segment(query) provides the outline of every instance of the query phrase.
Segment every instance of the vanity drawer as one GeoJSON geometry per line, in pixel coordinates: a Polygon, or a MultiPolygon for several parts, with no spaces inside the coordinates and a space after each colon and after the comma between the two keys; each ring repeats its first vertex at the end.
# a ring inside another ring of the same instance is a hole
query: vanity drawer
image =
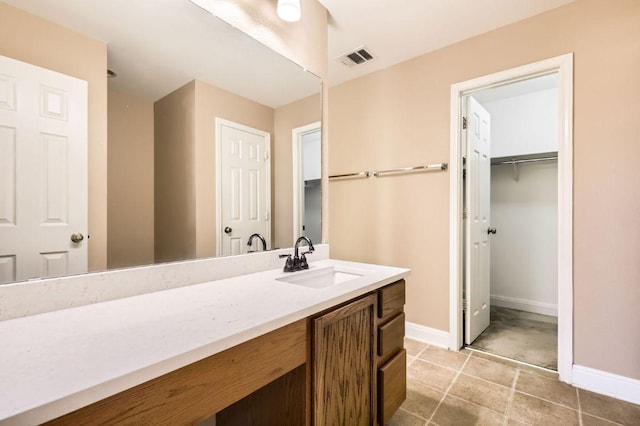
{"type": "Polygon", "coordinates": [[[378,293],[378,317],[384,320],[390,318],[394,315],[402,311],[405,303],[405,280],[400,280],[400,281],[380,289],[378,293]]]}
{"type": "Polygon", "coordinates": [[[378,398],[378,408],[379,410],[378,421],[380,425],[385,425],[401,405],[406,398],[406,350],[403,350],[378,370],[378,383],[379,389],[378,398]]]}
{"type": "Polygon", "coordinates": [[[405,313],[401,313],[388,322],[378,328],[378,355],[384,359],[397,352],[403,349],[405,330],[405,313]]]}

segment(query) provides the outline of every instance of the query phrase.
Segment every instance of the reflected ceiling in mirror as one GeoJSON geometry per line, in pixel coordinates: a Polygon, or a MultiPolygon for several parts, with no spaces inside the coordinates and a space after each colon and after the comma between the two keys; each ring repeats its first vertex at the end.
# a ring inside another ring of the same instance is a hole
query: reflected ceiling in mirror
{"type": "Polygon", "coordinates": [[[187,0],[140,1],[122,0],[59,0],[48,2],[37,0],[1,0],[8,4],[98,40],[106,42],[108,46],[108,67],[118,74],[118,78],[109,83],[113,90],[132,94],[145,99],[155,101],[192,80],[197,79],[273,108],[288,104],[316,93],[319,89],[319,79],[301,67],[187,0]]]}
{"type": "MultiPolygon", "coordinates": [[[[250,228],[240,233],[236,225],[222,224],[219,212],[229,201],[217,195],[230,185],[217,167],[224,143],[219,122],[230,123],[239,129],[266,135],[266,152],[258,155],[268,163],[269,177],[254,181],[269,182],[266,200],[252,204],[250,199],[242,209],[267,219],[265,235],[268,248],[290,247],[296,237],[305,232],[304,188],[316,186],[318,176],[304,180],[308,174],[299,168],[310,160],[302,157],[303,145],[297,145],[292,136],[318,126],[321,118],[320,79],[187,0],[142,1],[62,0],[47,2],[36,0],[0,0],[4,3],[91,38],[105,42],[107,47],[107,67],[118,75],[108,80],[108,104],[107,207],[106,253],[90,254],[84,270],[49,269],[11,278],[0,270],[0,282],[125,267],[238,253],[261,249],[257,237],[253,246],[245,245],[250,228]],[[236,240],[233,250],[222,253],[220,241],[232,237],[236,240]],[[300,176],[298,184],[293,182],[293,175],[300,176]],[[228,227],[234,229],[230,234],[223,231],[228,227]]],[[[89,191],[88,234],[99,219],[92,215],[91,202],[95,194],[89,191]]],[[[319,220],[321,207],[318,199],[307,216],[319,220]]],[[[91,85],[89,91],[89,142],[91,146],[92,104],[91,85]]],[[[79,244],[96,244],[101,236],[97,233],[79,244]]],[[[89,171],[89,189],[96,172],[89,171]]],[[[308,191],[309,197],[319,197],[319,191],[308,191]]],[[[11,251],[0,247],[0,258],[11,251]]],[[[89,145],[89,168],[93,164],[89,145]]],[[[249,173],[242,180],[251,183],[249,173]]],[[[73,47],[56,45],[61,50],[73,47]]],[[[308,152],[320,152],[315,146],[308,152]]],[[[317,232],[320,222],[312,227],[317,232]]]]}

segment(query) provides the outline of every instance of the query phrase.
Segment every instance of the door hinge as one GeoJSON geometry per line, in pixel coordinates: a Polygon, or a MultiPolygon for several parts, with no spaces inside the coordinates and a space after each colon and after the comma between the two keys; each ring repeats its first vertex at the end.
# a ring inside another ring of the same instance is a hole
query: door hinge
{"type": "Polygon", "coordinates": [[[465,207],[463,210],[462,216],[464,220],[465,219],[466,219],[468,215],[468,209],[465,207]]]}
{"type": "Polygon", "coordinates": [[[464,117],[462,119],[462,128],[465,129],[467,128],[467,119],[468,118],[464,117]]]}
{"type": "Polygon", "coordinates": [[[462,302],[462,308],[464,312],[467,312],[468,310],[468,301],[465,299],[463,299],[462,302]]]}
{"type": "Polygon", "coordinates": [[[270,160],[269,159],[269,152],[265,152],[264,157],[264,161],[270,160]]]}
{"type": "Polygon", "coordinates": [[[269,212],[265,212],[265,221],[269,221],[270,220],[270,216],[269,212]]]}

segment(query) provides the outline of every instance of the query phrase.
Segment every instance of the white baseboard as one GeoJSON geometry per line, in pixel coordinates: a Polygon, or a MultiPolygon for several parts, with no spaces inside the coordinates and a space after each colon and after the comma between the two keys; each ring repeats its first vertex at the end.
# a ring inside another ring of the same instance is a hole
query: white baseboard
{"type": "Polygon", "coordinates": [[[435,346],[443,348],[448,348],[449,344],[449,333],[444,331],[409,322],[405,322],[405,333],[406,337],[415,340],[435,346]]]}
{"type": "Polygon", "coordinates": [[[552,304],[528,300],[495,295],[490,295],[490,301],[491,305],[495,306],[508,308],[546,315],[558,317],[558,309],[557,304],[552,304]]]}
{"type": "Polygon", "coordinates": [[[572,384],[577,387],[597,393],[605,395],[636,404],[640,404],[640,380],[630,378],[578,365],[573,366],[572,384]]]}

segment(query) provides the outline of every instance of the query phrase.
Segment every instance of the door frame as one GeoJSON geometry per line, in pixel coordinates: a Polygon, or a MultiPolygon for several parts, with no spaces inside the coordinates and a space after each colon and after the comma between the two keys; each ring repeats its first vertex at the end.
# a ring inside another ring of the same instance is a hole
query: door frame
{"type": "Polygon", "coordinates": [[[302,195],[305,187],[300,185],[302,170],[302,137],[306,134],[321,130],[321,122],[317,121],[306,125],[292,129],[292,145],[293,199],[292,203],[293,207],[293,240],[302,235],[300,219],[301,213],[304,208],[304,199],[302,195]]]}
{"type": "Polygon", "coordinates": [[[222,240],[223,236],[221,230],[222,212],[221,208],[222,204],[221,169],[221,128],[224,125],[262,136],[265,140],[266,144],[265,152],[267,156],[266,167],[266,207],[267,215],[266,222],[267,222],[265,239],[269,248],[272,244],[271,239],[271,230],[272,224],[271,219],[272,215],[271,206],[271,157],[270,153],[271,143],[270,133],[228,120],[219,117],[215,117],[215,163],[216,181],[215,186],[216,208],[216,256],[221,256],[222,248],[222,240]]]}
{"type": "Polygon", "coordinates": [[[559,101],[558,162],[558,372],[560,380],[572,384],[573,351],[573,52],[555,57],[457,83],[451,86],[450,159],[450,248],[449,252],[450,266],[450,318],[449,349],[457,351],[463,346],[462,319],[462,286],[463,282],[462,265],[462,230],[463,222],[461,133],[462,129],[462,97],[477,91],[552,73],[558,72],[559,101]]]}

